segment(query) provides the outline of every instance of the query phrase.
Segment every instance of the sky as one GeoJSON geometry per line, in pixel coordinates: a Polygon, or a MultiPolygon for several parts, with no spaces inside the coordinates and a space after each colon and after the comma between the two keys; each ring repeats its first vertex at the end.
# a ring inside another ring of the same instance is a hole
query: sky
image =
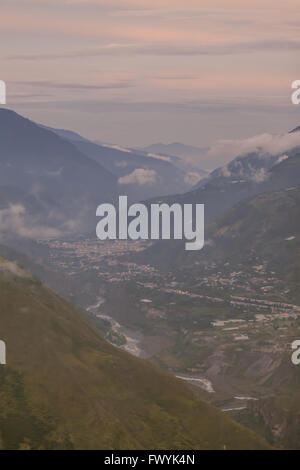
{"type": "Polygon", "coordinates": [[[266,132],[283,132],[300,124],[300,107],[291,103],[291,82],[300,78],[300,0],[33,0],[0,0],[0,80],[5,80],[7,87],[7,107],[38,122],[55,127],[74,130],[91,139],[125,146],[140,147],[157,142],[167,143],[177,141],[196,146],[205,147],[220,139],[243,139],[266,132]]]}

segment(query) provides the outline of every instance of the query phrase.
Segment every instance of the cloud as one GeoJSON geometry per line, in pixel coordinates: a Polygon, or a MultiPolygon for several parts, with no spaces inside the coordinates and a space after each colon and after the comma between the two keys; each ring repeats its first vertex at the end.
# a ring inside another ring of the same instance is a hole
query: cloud
{"type": "Polygon", "coordinates": [[[264,168],[260,168],[252,173],[250,179],[251,180],[257,183],[260,183],[267,180],[269,177],[269,172],[264,168]]]}
{"type": "MultiPolygon", "coordinates": [[[[199,0],[185,0],[185,3],[180,0],[110,0],[110,3],[106,0],[10,0],[11,3],[15,3],[36,4],[41,4],[50,5],[55,4],[78,5],[85,7],[88,5],[94,5],[108,9],[143,9],[160,10],[161,8],[172,7],[181,10],[192,8],[199,8],[199,0]]],[[[242,2],[239,0],[226,0],[226,7],[229,8],[252,10],[251,9],[279,8],[276,1],[272,0],[254,0],[242,2]]],[[[201,0],[201,8],[224,9],[224,0],[201,0]]],[[[297,7],[298,3],[298,0],[285,0],[285,7],[290,8],[297,7]]]]}
{"type": "Polygon", "coordinates": [[[267,169],[263,166],[259,167],[253,166],[250,160],[244,167],[241,163],[241,160],[239,159],[233,161],[221,168],[216,170],[218,176],[226,178],[232,177],[232,184],[239,182],[240,183],[248,181],[252,181],[258,183],[265,181],[269,178],[270,174],[268,168],[272,167],[272,163],[270,159],[270,164],[267,169]]]}
{"type": "Polygon", "coordinates": [[[109,144],[100,144],[104,147],[110,148],[116,150],[120,151],[121,152],[128,153],[132,153],[131,150],[128,149],[120,146],[119,145],[109,144]]]}
{"type": "Polygon", "coordinates": [[[220,171],[221,176],[226,177],[224,178],[229,178],[231,175],[231,173],[227,165],[223,167],[222,167],[220,171]]]}
{"type": "Polygon", "coordinates": [[[193,186],[201,180],[202,178],[201,174],[197,172],[189,172],[185,175],[184,179],[185,183],[189,184],[189,185],[193,186]]]}
{"type": "Polygon", "coordinates": [[[276,162],[276,164],[279,164],[283,161],[289,158],[289,156],[287,155],[283,155],[281,156],[280,156],[276,162]]]}
{"type": "Polygon", "coordinates": [[[116,161],[114,164],[114,166],[119,168],[123,168],[127,167],[129,163],[127,161],[123,160],[124,161],[116,161]]]}
{"type": "Polygon", "coordinates": [[[25,278],[29,278],[31,277],[29,273],[22,269],[14,263],[10,261],[5,260],[0,257],[0,272],[7,271],[11,273],[15,276],[25,278]]]}
{"type": "Polygon", "coordinates": [[[173,161],[172,160],[172,158],[168,156],[159,155],[154,153],[146,153],[145,156],[150,157],[155,159],[164,161],[169,162],[173,161]]]}
{"type": "MultiPolygon", "coordinates": [[[[289,151],[300,145],[300,132],[296,133],[274,134],[263,133],[250,138],[237,140],[222,140],[218,141],[212,146],[211,146],[206,155],[206,159],[211,162],[223,160],[224,161],[230,161],[239,156],[246,155],[253,152],[257,153],[257,155],[262,157],[267,156],[275,156],[289,151]]],[[[222,170],[226,172],[226,168],[222,170]]]]}
{"type": "Polygon", "coordinates": [[[270,113],[280,112],[284,107],[290,111],[294,111],[295,106],[290,106],[290,104],[282,105],[281,102],[259,101],[254,100],[241,102],[230,98],[215,98],[209,99],[170,101],[159,101],[155,100],[147,101],[139,101],[135,100],[129,101],[122,100],[94,99],[84,99],[84,96],[82,100],[69,99],[34,101],[23,102],[21,101],[14,101],[13,106],[26,107],[26,109],[65,109],[73,111],[81,111],[94,113],[111,112],[144,112],[148,113],[153,112],[162,113],[160,112],[175,113],[187,112],[190,113],[207,113],[220,114],[227,111],[232,112],[241,112],[247,108],[247,111],[260,111],[270,113]]]}
{"type": "Polygon", "coordinates": [[[149,170],[141,168],[137,169],[136,169],[131,173],[127,175],[120,178],[119,177],[118,183],[122,185],[123,184],[128,184],[149,185],[153,185],[156,183],[157,175],[155,171],[153,170],[149,170]]]}
{"type": "Polygon", "coordinates": [[[13,54],[6,56],[6,60],[48,60],[67,59],[103,56],[130,56],[134,55],[181,56],[198,56],[221,55],[231,55],[245,53],[251,53],[265,51],[275,51],[273,52],[299,50],[300,46],[300,40],[294,40],[284,39],[280,40],[274,39],[272,40],[261,40],[220,43],[212,44],[184,44],[161,43],[145,44],[107,44],[91,49],[78,50],[49,53],[27,54],[13,54]]]}
{"type": "Polygon", "coordinates": [[[10,81],[10,83],[22,86],[28,86],[38,88],[48,88],[70,90],[105,90],[110,89],[129,88],[134,86],[133,81],[127,80],[121,80],[117,82],[98,84],[69,83],[63,83],[51,81],[10,81]]]}
{"type": "Polygon", "coordinates": [[[11,204],[6,208],[0,210],[0,228],[2,232],[9,232],[24,238],[34,239],[57,238],[62,234],[58,230],[53,228],[41,225],[34,225],[30,217],[26,218],[26,211],[25,207],[20,204],[11,204]]]}
{"type": "Polygon", "coordinates": [[[62,167],[59,168],[59,169],[51,171],[47,171],[46,174],[47,176],[57,178],[55,177],[60,177],[62,174],[64,168],[62,167]]]}

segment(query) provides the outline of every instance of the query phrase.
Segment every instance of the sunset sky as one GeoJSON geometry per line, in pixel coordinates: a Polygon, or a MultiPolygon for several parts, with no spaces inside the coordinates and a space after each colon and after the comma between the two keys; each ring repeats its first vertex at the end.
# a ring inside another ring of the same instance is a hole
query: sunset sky
{"type": "Polygon", "coordinates": [[[0,79],[7,82],[7,107],[44,124],[75,130],[90,138],[130,146],[142,146],[157,142],[181,141],[187,144],[206,146],[218,139],[245,138],[262,132],[281,132],[300,124],[300,106],[291,105],[291,82],[300,78],[300,0],[84,0],[0,0],[0,54],[1,58],[0,79]]]}

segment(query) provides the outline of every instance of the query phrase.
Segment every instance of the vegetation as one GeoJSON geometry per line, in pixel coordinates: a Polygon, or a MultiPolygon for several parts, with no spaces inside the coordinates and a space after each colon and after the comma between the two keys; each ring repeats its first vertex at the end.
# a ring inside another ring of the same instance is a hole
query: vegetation
{"type": "Polygon", "coordinates": [[[7,345],[8,366],[1,366],[0,439],[2,448],[21,448],[128,449],[152,448],[163,449],[224,449],[262,449],[268,447],[264,441],[212,407],[197,399],[182,382],[145,361],[133,357],[106,342],[86,319],[68,303],[43,286],[19,267],[0,259],[0,335],[7,345]]]}

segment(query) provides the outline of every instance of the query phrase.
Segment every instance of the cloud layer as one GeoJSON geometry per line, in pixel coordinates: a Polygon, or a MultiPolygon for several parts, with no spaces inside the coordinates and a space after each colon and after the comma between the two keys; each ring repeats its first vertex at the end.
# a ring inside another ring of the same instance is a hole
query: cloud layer
{"type": "Polygon", "coordinates": [[[10,204],[9,207],[0,210],[0,234],[4,232],[9,232],[17,236],[31,239],[35,239],[56,238],[62,234],[56,229],[32,223],[32,218],[27,216],[25,207],[20,204],[10,204]]]}
{"type": "Polygon", "coordinates": [[[296,109],[291,108],[290,83],[297,79],[300,44],[300,12],[298,0],[285,0],[283,9],[281,0],[188,0],[184,2],[175,0],[11,0],[1,4],[0,24],[2,39],[0,46],[2,80],[6,80],[8,91],[8,106],[18,111],[26,111],[31,118],[55,127],[71,128],[94,139],[131,147],[148,145],[153,142],[178,140],[188,144],[205,147],[217,138],[243,137],[264,131],[277,132],[290,125],[295,127],[296,109]],[[157,114],[149,117],[149,111],[157,114]]]}
{"type": "Polygon", "coordinates": [[[120,178],[119,177],[118,183],[121,185],[136,184],[141,186],[142,185],[153,185],[156,183],[157,179],[157,173],[153,170],[149,170],[141,168],[137,169],[136,169],[131,173],[127,175],[120,178]]]}
{"type": "Polygon", "coordinates": [[[254,136],[250,138],[237,140],[224,140],[218,141],[213,145],[211,147],[207,153],[206,159],[212,162],[218,162],[221,160],[226,161],[230,161],[239,156],[243,156],[253,152],[262,157],[280,155],[289,151],[300,145],[300,132],[294,132],[296,133],[274,134],[267,134],[267,133],[254,136]]]}

